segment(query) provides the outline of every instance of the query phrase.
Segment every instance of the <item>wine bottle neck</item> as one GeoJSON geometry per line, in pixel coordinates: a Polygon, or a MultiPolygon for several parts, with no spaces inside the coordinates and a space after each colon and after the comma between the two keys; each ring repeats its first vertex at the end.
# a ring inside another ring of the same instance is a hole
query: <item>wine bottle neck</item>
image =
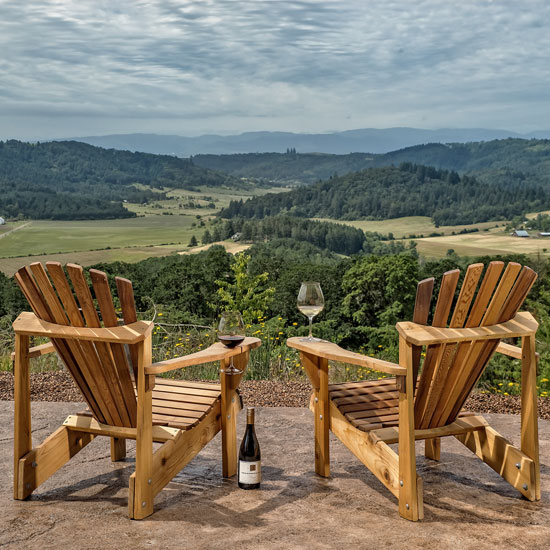
{"type": "Polygon", "coordinates": [[[247,409],[247,425],[254,425],[255,421],[255,409],[252,407],[247,409]]]}

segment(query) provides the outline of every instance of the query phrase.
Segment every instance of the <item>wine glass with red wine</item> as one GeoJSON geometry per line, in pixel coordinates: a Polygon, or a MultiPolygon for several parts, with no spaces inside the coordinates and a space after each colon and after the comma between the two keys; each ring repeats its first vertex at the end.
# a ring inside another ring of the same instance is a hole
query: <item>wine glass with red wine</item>
{"type": "MultiPolygon", "coordinates": [[[[244,323],[240,314],[238,311],[227,311],[222,313],[218,328],[218,338],[222,344],[229,348],[234,348],[245,340],[245,328],[244,323]]],[[[234,366],[232,357],[231,357],[229,366],[221,371],[227,374],[241,374],[243,371],[234,366]]]]}

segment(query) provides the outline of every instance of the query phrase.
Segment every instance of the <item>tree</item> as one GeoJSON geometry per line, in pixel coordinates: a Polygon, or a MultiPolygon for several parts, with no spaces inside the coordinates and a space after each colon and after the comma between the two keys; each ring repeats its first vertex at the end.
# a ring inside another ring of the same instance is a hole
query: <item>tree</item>
{"type": "Polygon", "coordinates": [[[188,245],[188,247],[194,247],[198,245],[198,242],[195,236],[196,235],[192,235],[192,236],[188,245]]]}
{"type": "Polygon", "coordinates": [[[240,253],[235,256],[231,268],[233,275],[233,281],[215,280],[219,287],[217,292],[224,310],[233,310],[240,311],[245,323],[254,323],[259,317],[263,317],[268,310],[273,298],[275,289],[266,285],[269,274],[266,272],[256,275],[251,275],[248,266],[251,257],[244,253],[240,253]]]}
{"type": "Polygon", "coordinates": [[[202,244],[206,245],[212,242],[212,237],[210,231],[207,229],[206,229],[202,237],[202,244]]]}
{"type": "Polygon", "coordinates": [[[371,256],[358,260],[343,276],[342,287],[345,294],[343,305],[344,313],[352,318],[354,322],[366,326],[375,327],[385,325],[392,325],[399,321],[411,318],[414,304],[418,274],[418,260],[411,255],[401,254],[393,256],[371,256]]]}

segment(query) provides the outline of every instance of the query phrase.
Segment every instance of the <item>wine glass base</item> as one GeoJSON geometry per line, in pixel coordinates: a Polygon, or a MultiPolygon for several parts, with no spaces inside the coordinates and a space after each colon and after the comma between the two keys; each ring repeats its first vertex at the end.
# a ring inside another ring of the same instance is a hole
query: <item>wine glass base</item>
{"type": "Polygon", "coordinates": [[[313,337],[304,337],[299,340],[302,342],[323,342],[324,340],[319,338],[313,337]]]}
{"type": "Polygon", "coordinates": [[[224,369],[222,367],[219,372],[228,375],[234,375],[241,374],[245,371],[232,366],[230,366],[224,369]]]}

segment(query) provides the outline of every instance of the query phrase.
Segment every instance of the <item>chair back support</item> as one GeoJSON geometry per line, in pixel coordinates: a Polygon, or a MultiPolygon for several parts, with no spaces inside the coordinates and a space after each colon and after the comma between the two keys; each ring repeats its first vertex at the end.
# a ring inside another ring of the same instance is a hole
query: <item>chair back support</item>
{"type": "MultiPolygon", "coordinates": [[[[18,270],[15,279],[37,317],[43,320],[65,326],[98,328],[119,326],[107,277],[105,273],[93,269],[89,271],[95,296],[94,300],[81,266],[74,264],[66,264],[67,278],[60,263],[48,262],[45,269],[41,263],[37,262],[18,270]]],[[[137,419],[136,396],[124,345],[80,340],[54,339],[52,343],[79,388],[93,415],[99,422],[120,427],[136,427],[137,419]]],[[[125,325],[137,320],[132,286],[129,280],[116,278],[117,289],[125,325]]],[[[133,368],[137,370],[137,345],[130,346],[130,355],[133,368]]]]}
{"type": "MultiPolygon", "coordinates": [[[[488,266],[482,279],[484,264],[473,264],[468,267],[457,300],[454,299],[460,274],[459,270],[448,271],[443,276],[432,320],[432,327],[469,328],[493,325],[508,321],[516,315],[538,275],[533,270],[511,261],[504,270],[504,262],[493,261],[488,266]],[[450,321],[449,316],[455,301],[450,321]]],[[[455,420],[498,345],[498,339],[492,341],[429,345],[427,349],[416,391],[414,408],[416,429],[437,428],[455,420]]],[[[413,321],[422,324],[427,324],[434,279],[427,279],[419,283],[413,321]]],[[[420,361],[420,348],[413,349],[413,367],[416,379],[420,361]]]]}

